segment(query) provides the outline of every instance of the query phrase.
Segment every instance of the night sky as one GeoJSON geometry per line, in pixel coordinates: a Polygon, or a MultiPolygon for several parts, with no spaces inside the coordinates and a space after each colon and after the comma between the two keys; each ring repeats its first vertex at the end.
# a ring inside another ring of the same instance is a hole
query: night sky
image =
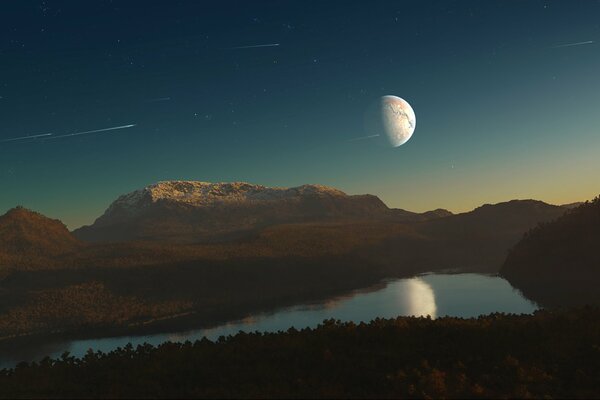
{"type": "Polygon", "coordinates": [[[41,1],[5,0],[0,5],[0,213],[20,204],[64,221],[71,229],[92,222],[117,196],[162,180],[243,181],[271,186],[295,186],[307,183],[329,184],[351,194],[374,193],[392,207],[421,211],[441,207],[456,212],[515,198],[534,198],[557,204],[589,199],[600,193],[600,1],[351,1],[41,1]],[[417,114],[416,130],[411,140],[399,148],[383,147],[371,140],[351,140],[369,134],[364,127],[365,110],[381,96],[392,94],[408,100],[417,114]],[[133,124],[137,126],[49,140],[50,136],[11,141],[7,139],[53,133],[52,137],[133,124]],[[243,48],[267,43],[279,46],[243,48]]]}

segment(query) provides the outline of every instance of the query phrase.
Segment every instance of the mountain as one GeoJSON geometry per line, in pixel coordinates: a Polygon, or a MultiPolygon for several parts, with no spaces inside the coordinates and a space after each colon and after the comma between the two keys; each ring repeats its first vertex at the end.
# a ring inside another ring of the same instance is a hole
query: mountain
{"type": "Polygon", "coordinates": [[[424,221],[427,220],[432,220],[447,217],[455,214],[445,209],[443,209],[439,208],[434,210],[428,211],[418,215],[422,216],[420,220],[424,221]]]}
{"type": "Polygon", "coordinates": [[[94,224],[75,230],[74,235],[82,240],[92,242],[111,242],[135,240],[156,240],[185,243],[233,239],[255,232],[264,227],[275,224],[348,219],[379,219],[393,217],[402,220],[418,219],[438,217],[438,213],[426,216],[401,210],[390,210],[378,197],[371,195],[348,195],[337,189],[320,185],[306,185],[290,188],[274,188],[240,182],[228,183],[212,183],[188,181],[168,181],[158,183],[119,197],[94,224]]]}
{"type": "Polygon", "coordinates": [[[580,206],[584,204],[584,202],[573,202],[575,203],[570,203],[561,205],[561,207],[567,208],[568,209],[572,209],[580,206]]]}
{"type": "Polygon", "coordinates": [[[0,261],[8,259],[23,259],[53,256],[77,250],[82,245],[68,230],[62,222],[48,218],[40,214],[18,206],[0,217],[0,261]]]}
{"type": "Polygon", "coordinates": [[[0,218],[0,250],[11,252],[8,256],[0,254],[0,273],[0,336],[80,330],[84,326],[95,332],[106,327],[127,331],[132,326],[151,324],[155,327],[188,328],[196,323],[240,318],[247,314],[327,297],[370,285],[385,279],[453,268],[465,272],[497,272],[509,249],[526,231],[539,222],[550,221],[566,211],[562,208],[535,201],[517,201],[483,206],[467,213],[450,215],[442,209],[423,215],[388,208],[375,196],[349,196],[337,190],[320,186],[305,186],[289,189],[272,189],[248,184],[213,184],[171,182],[158,184],[119,198],[96,223],[91,232],[104,234],[109,241],[124,238],[154,238],[148,241],[82,245],[70,235],[62,223],[23,209],[15,209],[0,218]],[[173,243],[174,238],[181,242],[214,239],[216,234],[240,234],[240,229],[249,229],[253,233],[243,239],[209,243],[173,243]],[[282,223],[291,219],[300,221],[282,223]]]}
{"type": "Polygon", "coordinates": [[[526,234],[523,238],[510,252],[501,270],[501,274],[529,297],[547,306],[561,306],[600,303],[600,246],[600,197],[569,211],[555,221],[540,225],[526,234]]]}
{"type": "Polygon", "coordinates": [[[415,222],[432,220],[447,217],[453,215],[453,213],[447,210],[443,209],[438,209],[421,213],[416,213],[401,209],[390,209],[389,214],[389,219],[398,222],[415,222]]]}
{"type": "Polygon", "coordinates": [[[497,272],[505,258],[508,251],[527,231],[539,223],[554,220],[566,212],[565,208],[533,200],[513,200],[496,204],[486,204],[469,212],[418,222],[412,225],[416,233],[420,236],[420,240],[407,241],[403,238],[385,250],[391,254],[397,253],[397,257],[402,257],[399,252],[411,257],[404,262],[416,264],[431,270],[446,269],[465,269],[479,271],[497,272]]]}
{"type": "Polygon", "coordinates": [[[432,235],[436,235],[469,238],[481,235],[496,235],[502,233],[510,236],[514,234],[521,235],[540,222],[552,220],[564,214],[566,209],[562,207],[535,200],[512,200],[495,204],[485,204],[469,212],[453,215],[448,218],[432,220],[424,223],[422,231],[432,235]]]}

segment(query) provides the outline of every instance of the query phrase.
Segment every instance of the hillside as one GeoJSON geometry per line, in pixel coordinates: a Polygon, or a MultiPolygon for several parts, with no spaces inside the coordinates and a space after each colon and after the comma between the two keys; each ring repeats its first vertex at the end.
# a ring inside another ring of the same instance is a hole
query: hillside
{"type": "Polygon", "coordinates": [[[545,305],[560,306],[594,303],[600,303],[600,250],[600,197],[573,209],[555,221],[540,225],[526,234],[524,238],[511,250],[501,270],[502,275],[528,296],[545,305]]]}
{"type": "Polygon", "coordinates": [[[28,266],[38,264],[48,258],[76,251],[83,246],[68,230],[62,222],[48,218],[40,214],[18,206],[0,217],[0,265],[17,264],[23,266],[28,266]]]}
{"type": "Polygon", "coordinates": [[[383,251],[394,260],[402,259],[405,264],[417,265],[426,270],[450,269],[489,272],[493,273],[498,271],[508,251],[522,236],[527,231],[541,222],[551,221],[562,215],[566,210],[561,207],[534,200],[514,200],[496,204],[487,204],[477,208],[472,211],[440,218],[431,219],[411,224],[415,234],[411,238],[401,237],[389,242],[383,251]]]}

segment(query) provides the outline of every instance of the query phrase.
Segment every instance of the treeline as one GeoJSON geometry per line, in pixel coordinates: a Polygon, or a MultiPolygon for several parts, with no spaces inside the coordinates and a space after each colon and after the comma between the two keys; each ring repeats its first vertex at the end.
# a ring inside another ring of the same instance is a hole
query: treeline
{"type": "Polygon", "coordinates": [[[22,363],[14,369],[0,371],[0,396],[7,398],[56,397],[157,397],[161,398],[204,397],[317,397],[340,398],[350,397],[463,398],[499,397],[538,398],[598,398],[600,390],[600,309],[588,307],[574,310],[540,311],[528,316],[497,314],[471,319],[446,318],[438,319],[402,317],[388,320],[378,319],[368,324],[343,323],[331,320],[314,329],[294,330],[272,334],[242,333],[213,342],[206,340],[181,344],[166,343],[158,347],[147,345],[121,348],[109,353],[90,352],[80,360],[65,354],[58,360],[46,359],[38,363],[22,363]]]}
{"type": "Polygon", "coordinates": [[[92,281],[54,289],[41,290],[31,296],[25,304],[8,308],[5,312],[0,314],[0,346],[2,341],[20,335],[45,334],[49,332],[81,331],[86,329],[91,331],[119,327],[124,327],[128,324],[173,315],[184,312],[190,309],[192,304],[188,301],[180,300],[150,301],[122,294],[114,294],[103,282],[92,281]]]}
{"type": "Polygon", "coordinates": [[[297,257],[272,259],[249,259],[238,261],[177,263],[136,268],[103,268],[14,271],[0,282],[0,339],[20,335],[42,335],[52,332],[89,334],[104,330],[118,331],[124,334],[143,325],[145,331],[153,331],[158,320],[161,326],[167,324],[173,329],[186,329],[240,318],[254,313],[312,301],[318,301],[376,283],[389,274],[386,269],[358,257],[320,257],[315,259],[297,257]],[[170,318],[183,313],[185,317],[170,318]]]}

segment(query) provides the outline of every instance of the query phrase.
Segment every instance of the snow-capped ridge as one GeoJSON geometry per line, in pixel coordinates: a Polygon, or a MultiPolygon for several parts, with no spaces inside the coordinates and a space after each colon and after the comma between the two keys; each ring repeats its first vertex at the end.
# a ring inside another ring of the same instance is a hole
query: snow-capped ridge
{"type": "Polygon", "coordinates": [[[121,196],[114,201],[97,221],[102,223],[108,218],[116,217],[123,218],[131,218],[141,214],[147,209],[158,203],[169,203],[197,208],[202,208],[220,205],[253,204],[265,204],[278,201],[297,201],[306,197],[335,198],[344,198],[348,197],[344,192],[324,185],[308,184],[296,187],[287,188],[283,187],[270,187],[242,182],[215,183],[196,181],[179,181],[162,181],[121,196]]]}
{"type": "Polygon", "coordinates": [[[77,229],[76,234],[84,240],[95,241],[139,240],[158,239],[167,241],[194,242],[208,240],[220,240],[254,232],[267,226],[277,224],[355,218],[384,218],[390,211],[384,203],[374,195],[351,196],[331,187],[320,185],[304,185],[296,187],[269,187],[242,182],[216,183],[189,181],[166,181],[153,184],[120,197],[90,226],[77,229]]]}
{"type": "Polygon", "coordinates": [[[138,207],[146,203],[155,203],[161,201],[171,201],[196,206],[203,206],[223,202],[238,202],[279,200],[301,196],[313,195],[322,196],[347,196],[344,192],[322,185],[305,185],[289,188],[269,187],[251,184],[245,182],[215,183],[192,181],[163,181],[119,197],[112,205],[127,208],[133,206],[138,207]]]}

